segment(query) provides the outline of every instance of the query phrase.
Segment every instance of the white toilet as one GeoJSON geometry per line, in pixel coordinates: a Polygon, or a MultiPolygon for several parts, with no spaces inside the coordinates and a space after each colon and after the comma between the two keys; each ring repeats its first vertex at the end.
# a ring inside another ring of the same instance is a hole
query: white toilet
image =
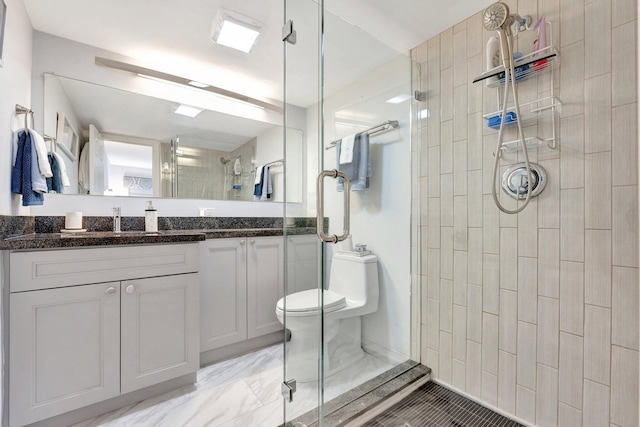
{"type": "MultiPolygon", "coordinates": [[[[361,347],[361,316],[377,311],[379,296],[377,258],[374,254],[361,256],[356,252],[339,252],[333,255],[329,280],[329,289],[323,292],[324,306],[324,377],[334,374],[362,358],[364,353],[361,347]]],[[[292,294],[286,297],[286,327],[291,333],[287,357],[287,377],[302,382],[314,381],[318,379],[318,366],[321,314],[321,297],[319,288],[292,294]]],[[[279,321],[284,324],[285,297],[277,302],[276,313],[279,321]]]]}

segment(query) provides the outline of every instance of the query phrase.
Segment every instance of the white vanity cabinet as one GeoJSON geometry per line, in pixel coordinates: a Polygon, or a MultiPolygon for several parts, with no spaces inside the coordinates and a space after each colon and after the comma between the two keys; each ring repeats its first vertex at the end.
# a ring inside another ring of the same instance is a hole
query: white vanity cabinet
{"type": "Polygon", "coordinates": [[[197,244],[132,246],[9,253],[9,425],[14,427],[32,423],[196,372],[199,366],[199,285],[197,244]]]}
{"type": "Polygon", "coordinates": [[[201,243],[201,327],[201,352],[216,349],[281,330],[282,326],[275,315],[275,307],[278,299],[282,297],[284,282],[284,263],[283,236],[259,237],[211,239],[201,243]]]}

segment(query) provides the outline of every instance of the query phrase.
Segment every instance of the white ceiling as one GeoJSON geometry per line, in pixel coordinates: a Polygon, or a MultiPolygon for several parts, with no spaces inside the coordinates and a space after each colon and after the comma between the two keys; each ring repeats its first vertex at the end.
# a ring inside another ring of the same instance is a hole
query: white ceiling
{"type": "MultiPolygon", "coordinates": [[[[284,15],[282,0],[23,0],[34,29],[125,55],[161,70],[255,97],[282,100],[283,60],[281,38],[281,27],[284,15]],[[211,42],[209,38],[211,23],[219,8],[233,9],[266,24],[253,53],[246,54],[211,42]]],[[[327,8],[341,18],[328,14],[326,21],[326,93],[329,94],[354,81],[377,65],[385,63],[400,52],[406,54],[414,46],[487,6],[492,1],[447,0],[325,0],[327,8]]],[[[317,79],[317,4],[310,0],[288,1],[287,17],[293,17],[299,43],[288,47],[288,101],[304,108],[316,102],[318,96],[317,79]]]]}

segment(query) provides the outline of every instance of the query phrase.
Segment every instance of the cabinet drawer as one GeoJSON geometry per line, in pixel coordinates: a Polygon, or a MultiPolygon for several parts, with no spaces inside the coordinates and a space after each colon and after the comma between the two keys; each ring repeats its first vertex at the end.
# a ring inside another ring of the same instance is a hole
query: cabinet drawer
{"type": "Polygon", "coordinates": [[[198,244],[178,244],[176,245],[129,246],[82,249],[70,249],[50,251],[14,252],[10,254],[10,292],[17,292],[94,283],[125,280],[137,278],[198,272],[198,244]]]}

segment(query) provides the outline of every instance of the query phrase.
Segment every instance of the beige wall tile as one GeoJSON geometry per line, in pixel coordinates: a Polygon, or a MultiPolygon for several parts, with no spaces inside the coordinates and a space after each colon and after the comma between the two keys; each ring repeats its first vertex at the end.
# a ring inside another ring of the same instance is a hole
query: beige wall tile
{"type": "Polygon", "coordinates": [[[428,348],[438,351],[439,347],[439,301],[434,299],[428,299],[427,304],[427,344],[428,348]]]}
{"type": "MultiPolygon", "coordinates": [[[[467,78],[468,100],[468,104],[467,108],[469,113],[475,113],[482,112],[483,102],[482,94],[483,87],[482,83],[472,83],[474,78],[483,72],[483,64],[482,64],[484,53],[470,57],[467,64],[467,78]]],[[[479,129],[479,138],[474,140],[471,136],[472,134],[469,129],[469,141],[481,141],[482,131],[481,126],[479,129]]]]}
{"type": "Polygon", "coordinates": [[[429,348],[427,351],[426,362],[425,366],[429,367],[432,371],[431,375],[435,378],[438,378],[439,372],[438,360],[439,358],[438,352],[434,350],[429,348]]]}
{"type": "Polygon", "coordinates": [[[561,261],[560,274],[560,330],[582,336],[583,334],[584,312],[584,264],[575,262],[561,261]]]}
{"type": "Polygon", "coordinates": [[[483,205],[482,182],[482,170],[474,170],[468,172],[468,216],[467,218],[469,227],[482,227],[483,223],[483,205]]]}
{"type": "Polygon", "coordinates": [[[512,414],[515,413],[516,407],[516,355],[500,350],[499,355],[498,395],[498,408],[512,414]]]}
{"type": "Polygon", "coordinates": [[[444,382],[451,383],[452,355],[452,339],[451,334],[443,331],[440,331],[439,361],[438,363],[439,369],[439,379],[444,382]]]}
{"type": "Polygon", "coordinates": [[[613,205],[612,238],[612,259],[613,265],[632,267],[638,267],[638,191],[638,186],[613,187],[613,205]]]}
{"type": "Polygon", "coordinates": [[[616,186],[629,185],[637,185],[638,181],[638,118],[637,103],[633,103],[613,108],[612,117],[612,185],[616,186]]]}
{"type": "Polygon", "coordinates": [[[584,170],[585,154],[584,121],[584,115],[578,115],[562,118],[560,122],[560,136],[561,144],[559,148],[561,154],[560,159],[560,189],[583,188],[585,184],[584,170]]]}
{"type": "Polygon", "coordinates": [[[466,20],[467,24],[467,49],[468,57],[471,58],[480,55],[484,55],[483,35],[482,15],[482,11],[470,17],[466,20]]]}
{"type": "Polygon", "coordinates": [[[467,352],[466,375],[466,389],[472,396],[481,396],[482,390],[482,378],[481,376],[482,368],[481,364],[482,356],[481,344],[468,339],[467,344],[467,352]]]}
{"type": "Polygon", "coordinates": [[[467,250],[468,245],[467,228],[467,212],[468,214],[467,205],[467,196],[454,196],[454,249],[459,250],[467,250]]]}
{"type": "Polygon", "coordinates": [[[468,246],[468,261],[467,280],[469,284],[482,285],[483,265],[482,238],[482,229],[478,228],[468,228],[468,237],[469,241],[468,246]]]}
{"type": "Polygon", "coordinates": [[[589,61],[585,61],[585,76],[587,78],[611,72],[611,0],[596,0],[585,6],[584,16],[586,29],[585,34],[585,51],[590,53],[589,61]]]}
{"type": "Polygon", "coordinates": [[[538,316],[537,339],[537,361],[550,367],[558,369],[559,341],[559,300],[552,298],[538,297],[538,316]]]}
{"type": "Polygon", "coordinates": [[[464,362],[466,361],[467,333],[467,308],[459,305],[453,305],[453,318],[452,351],[452,357],[460,361],[464,362]]]}
{"type": "Polygon", "coordinates": [[[441,235],[440,232],[440,213],[441,207],[439,198],[428,198],[427,201],[428,204],[427,209],[427,246],[429,248],[440,248],[441,235]]]}
{"type": "Polygon", "coordinates": [[[575,408],[582,409],[583,375],[583,337],[562,332],[560,334],[560,354],[559,377],[559,400],[575,408]]]}
{"type": "Polygon", "coordinates": [[[427,266],[428,267],[427,274],[428,283],[427,284],[428,294],[428,298],[439,299],[440,268],[440,249],[429,249],[427,253],[428,253],[427,266]]]}
{"type": "Polygon", "coordinates": [[[560,244],[559,239],[560,233],[558,229],[539,229],[538,264],[538,294],[541,295],[555,298],[559,298],[560,255],[560,244]]]}
{"type": "Polygon", "coordinates": [[[537,378],[536,421],[539,426],[557,426],[558,404],[558,370],[544,365],[545,364],[538,364],[537,378]]]}
{"type": "Polygon", "coordinates": [[[498,334],[499,322],[498,316],[485,312],[483,313],[482,342],[482,370],[494,375],[498,375],[498,360],[499,338],[498,334]]]}
{"type": "Polygon", "coordinates": [[[485,195],[483,198],[483,253],[499,254],[500,233],[499,232],[499,213],[498,209],[495,205],[491,195],[485,195]]]}
{"type": "Polygon", "coordinates": [[[617,106],[637,102],[637,29],[637,21],[635,20],[620,26],[613,29],[612,34],[612,102],[613,106],[617,106]]]}
{"type": "Polygon", "coordinates": [[[638,269],[634,268],[617,267],[613,267],[612,308],[611,312],[612,316],[612,331],[611,344],[617,345],[636,350],[639,350],[639,333],[638,329],[639,321],[639,308],[638,269]]]}
{"type": "Polygon", "coordinates": [[[440,168],[441,174],[452,174],[454,170],[453,165],[453,120],[448,120],[441,123],[441,128],[440,145],[441,149],[440,162],[440,168]]]}
{"type": "Polygon", "coordinates": [[[427,173],[428,179],[428,193],[429,197],[440,197],[441,184],[440,167],[440,152],[441,150],[439,146],[435,147],[428,148],[428,169],[427,173]]]}
{"type": "Polygon", "coordinates": [[[483,287],[482,285],[483,297],[482,299],[483,303],[482,308],[484,312],[495,314],[499,314],[499,267],[500,263],[498,255],[488,254],[483,255],[483,287]]]}
{"type": "Polygon", "coordinates": [[[611,4],[612,6],[612,27],[616,27],[623,24],[630,22],[637,18],[637,2],[633,0],[612,0],[611,4]]]}
{"type": "Polygon", "coordinates": [[[449,121],[453,119],[454,94],[453,85],[453,72],[451,67],[443,69],[440,74],[440,113],[442,121],[449,121]]]}
{"type": "Polygon", "coordinates": [[[559,159],[550,159],[552,160],[541,161],[540,164],[546,170],[549,177],[556,177],[556,179],[549,180],[545,189],[538,198],[538,228],[560,228],[560,183],[558,178],[560,175],[560,163],[559,159]]]}
{"type": "Polygon", "coordinates": [[[517,290],[518,286],[518,236],[517,229],[513,228],[500,228],[500,286],[502,289],[517,290]]]}
{"type": "Polygon", "coordinates": [[[583,427],[599,427],[608,425],[609,421],[609,412],[610,408],[609,403],[609,387],[586,379],[584,381],[584,395],[583,418],[583,427]]]}
{"type": "Polygon", "coordinates": [[[467,140],[468,112],[467,102],[468,92],[467,85],[462,85],[454,88],[453,133],[453,140],[456,141],[467,140]]]}
{"type": "MultiPolygon", "coordinates": [[[[585,379],[589,379],[605,385],[610,385],[611,348],[611,310],[601,307],[586,305],[585,310],[584,341],[584,375],[585,379]]],[[[585,406],[588,405],[585,391],[585,406]]]]}
{"type": "Polygon", "coordinates": [[[453,330],[453,285],[451,280],[442,279],[440,283],[440,330],[451,334],[453,330]]]}
{"type": "Polygon", "coordinates": [[[456,388],[463,391],[466,391],[466,366],[465,362],[458,360],[454,358],[452,362],[452,379],[451,384],[456,388]]]}
{"type": "Polygon", "coordinates": [[[454,251],[454,267],[453,290],[453,303],[458,305],[465,306],[467,305],[467,273],[468,257],[466,251],[454,251]]]}
{"type": "Polygon", "coordinates": [[[611,185],[612,181],[611,170],[611,152],[606,152],[585,155],[585,227],[589,229],[611,229],[611,185]]]}
{"type": "Polygon", "coordinates": [[[562,0],[560,3],[560,25],[562,30],[561,33],[561,47],[565,47],[575,42],[583,39],[585,30],[584,21],[584,4],[582,0],[562,0]]]}
{"type": "Polygon", "coordinates": [[[500,304],[499,327],[499,349],[515,354],[517,353],[517,340],[518,320],[517,311],[518,307],[517,298],[517,292],[502,289],[500,292],[500,304]]]}
{"type": "Polygon", "coordinates": [[[582,411],[574,408],[565,404],[560,402],[558,409],[558,426],[569,427],[582,427],[582,411]]]}
{"type": "Polygon", "coordinates": [[[638,362],[638,352],[636,351],[616,346],[612,346],[612,357],[611,400],[610,404],[611,416],[611,422],[621,426],[637,426],[639,422],[638,415],[638,379],[639,375],[638,362]]]}
{"type": "Polygon", "coordinates": [[[561,208],[560,212],[561,220],[560,247],[560,259],[565,260],[583,262],[584,258],[584,193],[584,189],[570,189],[566,190],[561,190],[561,208]]]}
{"type": "Polygon", "coordinates": [[[537,275],[537,258],[518,257],[518,291],[517,295],[518,313],[518,320],[525,321],[531,323],[537,323],[537,298],[538,294],[537,275]]]}
{"type": "Polygon", "coordinates": [[[493,406],[497,406],[497,393],[498,385],[497,376],[486,371],[482,371],[482,400],[489,404],[493,406]]]}
{"type": "Polygon", "coordinates": [[[517,386],[516,403],[516,415],[520,418],[531,423],[535,424],[536,420],[536,393],[533,391],[521,386],[517,386]]]}
{"type": "Polygon", "coordinates": [[[441,278],[451,280],[453,280],[453,251],[454,253],[453,244],[453,227],[441,227],[441,238],[440,261],[440,270],[441,278]]]}
{"type": "MultiPolygon", "coordinates": [[[[570,45],[563,46],[560,61],[560,98],[563,102],[562,109],[562,117],[564,118],[584,113],[584,104],[585,100],[584,87],[584,69],[585,57],[584,42],[580,40],[570,45]]],[[[576,0],[569,0],[572,2],[578,1],[576,0]]],[[[560,3],[564,4],[565,0],[560,3]]]]}
{"type": "Polygon", "coordinates": [[[478,343],[482,343],[482,287],[477,285],[469,284],[468,289],[467,321],[467,339],[472,340],[478,343]]]}
{"type": "Polygon", "coordinates": [[[446,227],[453,227],[453,175],[449,173],[450,174],[442,174],[440,178],[441,212],[441,226],[446,227]]]}
{"type": "Polygon", "coordinates": [[[538,210],[534,204],[530,206],[517,215],[518,217],[518,228],[517,241],[518,245],[517,252],[519,256],[524,256],[533,258],[537,257],[538,245],[538,210]]]}
{"type": "Polygon", "coordinates": [[[591,153],[611,150],[611,120],[612,118],[611,105],[612,88],[611,73],[609,73],[590,78],[585,80],[585,153],[591,153]]]}
{"type": "MultiPolygon", "coordinates": [[[[461,141],[457,141],[453,143],[454,185],[454,195],[459,196],[467,196],[467,184],[468,178],[467,173],[467,143],[465,139],[461,141]]],[[[465,124],[466,122],[466,115],[465,117],[465,124]]]]}
{"type": "Polygon", "coordinates": [[[585,303],[588,304],[606,307],[611,307],[611,230],[585,230],[585,303]]]}
{"type": "Polygon", "coordinates": [[[453,79],[454,87],[458,87],[467,83],[467,72],[466,68],[467,64],[467,34],[466,23],[463,22],[464,28],[461,29],[453,34],[453,72],[454,74],[453,79]]]}
{"type": "Polygon", "coordinates": [[[440,60],[441,70],[447,69],[453,65],[453,30],[451,27],[440,33],[440,60]]]}
{"type": "Polygon", "coordinates": [[[536,390],[537,366],[536,358],[537,352],[537,329],[536,325],[524,322],[518,322],[517,369],[517,383],[531,390],[536,390]]]}

